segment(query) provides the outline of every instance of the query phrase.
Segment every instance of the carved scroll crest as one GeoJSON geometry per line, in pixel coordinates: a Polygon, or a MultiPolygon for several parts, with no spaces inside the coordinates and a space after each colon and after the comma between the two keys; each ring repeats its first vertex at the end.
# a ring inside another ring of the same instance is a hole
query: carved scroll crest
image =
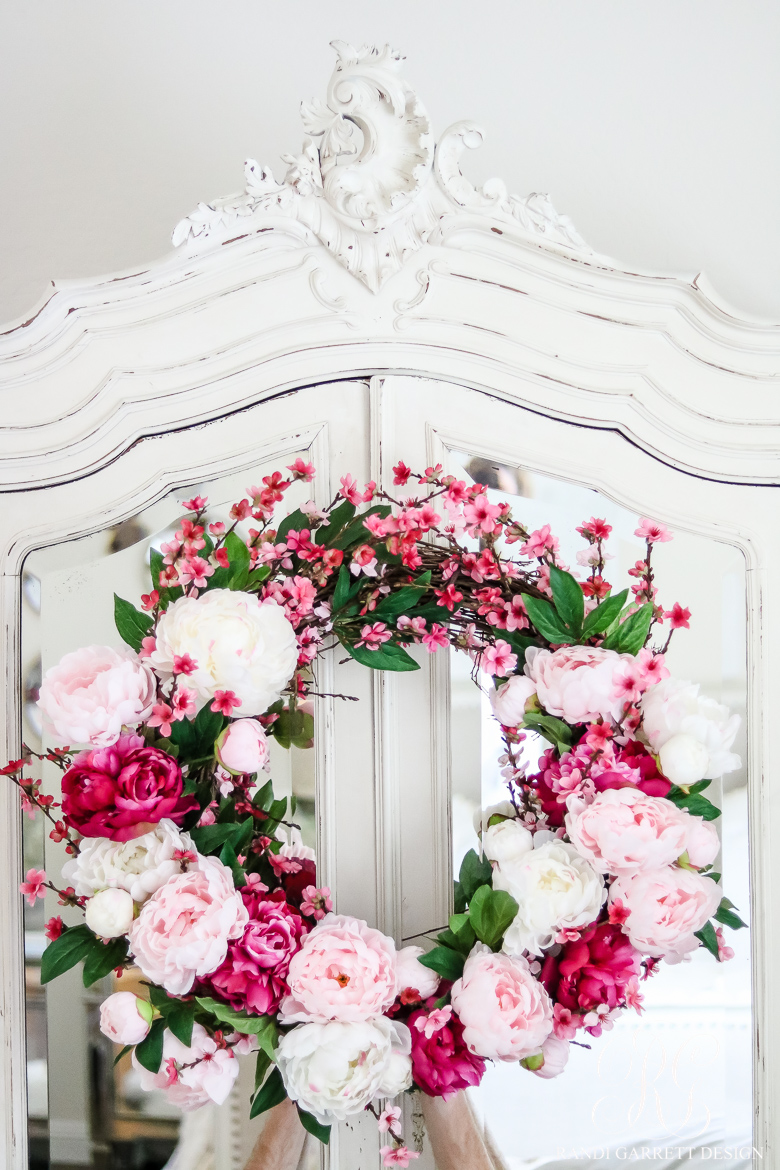
{"type": "Polygon", "coordinates": [[[194,250],[226,240],[240,228],[241,234],[273,225],[280,217],[295,221],[328,249],[374,293],[431,237],[441,221],[459,214],[475,215],[510,224],[535,239],[580,252],[591,252],[567,217],[557,213],[546,195],[533,194],[525,198],[509,194],[501,179],[492,179],[476,189],[460,171],[460,155],[482,143],[482,130],[471,122],[455,123],[435,146],[428,117],[417,95],[401,73],[402,56],[392,48],[353,47],[336,40],[337,60],[324,103],[317,99],[300,107],[306,135],[300,155],[282,156],[288,168],[282,184],[276,181],[270,169],[248,159],[243,193],[201,204],[173,230],[174,246],[186,244],[194,250]]]}

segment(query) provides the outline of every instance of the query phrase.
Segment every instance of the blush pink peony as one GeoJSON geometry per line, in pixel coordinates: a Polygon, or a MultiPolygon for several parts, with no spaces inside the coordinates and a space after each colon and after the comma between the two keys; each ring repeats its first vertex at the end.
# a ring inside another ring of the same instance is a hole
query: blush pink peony
{"type": "Polygon", "coordinates": [[[241,937],[248,921],[248,913],[240,893],[235,890],[230,870],[215,857],[199,857],[196,866],[172,878],[145,903],[130,932],[130,949],[139,968],[148,979],[162,986],[172,995],[185,995],[192,987],[195,979],[211,974],[224,962],[230,941],[241,937]]]}
{"type": "Polygon", "coordinates": [[[507,1061],[517,1061],[539,1050],[552,1029],[553,1017],[551,1001],[547,992],[531,973],[525,958],[492,953],[484,944],[477,943],[466,961],[462,977],[453,984],[451,994],[452,1006],[464,1026],[463,1038],[470,1051],[485,1058],[507,1061]]]}
{"type": "Polygon", "coordinates": [[[526,672],[535,685],[539,701],[547,712],[572,724],[590,723],[601,717],[617,719],[623,714],[624,699],[616,695],[615,673],[628,658],[633,663],[633,657],[597,647],[567,646],[554,651],[531,647],[526,654],[526,672]]]}
{"type": "Polygon", "coordinates": [[[133,1051],[132,1062],[144,1091],[163,1090],[170,1103],[186,1112],[195,1110],[211,1102],[220,1105],[226,1100],[239,1073],[239,1065],[232,1048],[221,1046],[206,1031],[202,1025],[196,1023],[193,1028],[191,1046],[187,1047],[168,1030],[164,1033],[162,1062],[156,1075],[142,1066],[133,1051]]]}
{"type": "Polygon", "coordinates": [[[620,876],[610,887],[610,904],[620,904],[629,913],[622,928],[636,949],[653,957],[664,957],[674,962],[682,955],[697,948],[700,942],[693,936],[717,910],[721,899],[721,890],[712,879],[689,870],[671,866],[661,869],[620,876]]]}
{"type": "Polygon", "coordinates": [[[270,760],[270,752],[267,737],[262,725],[257,719],[236,719],[219,736],[216,746],[218,760],[227,771],[235,775],[256,773],[266,768],[270,760]]]}
{"type": "Polygon", "coordinates": [[[720,850],[720,839],[715,825],[689,813],[686,817],[687,832],[686,841],[686,850],[690,864],[699,869],[712,864],[715,860],[720,850]]]}
{"type": "Polygon", "coordinates": [[[141,737],[133,733],[122,734],[113,746],[81,752],[64,774],[62,780],[62,809],[64,820],[85,837],[108,837],[115,841],[126,841],[146,833],[165,817],[179,824],[187,812],[198,807],[194,797],[183,797],[183,782],[181,770],[176,760],[158,748],[147,746],[141,737]]]}
{"type": "Polygon", "coordinates": [[[40,690],[38,705],[61,743],[106,747],[116,742],[124,726],[135,726],[151,714],[156,692],[156,680],[153,670],[129,648],[116,649],[94,645],[66,654],[58,664],[46,672],[40,690]]]}
{"type": "Polygon", "coordinates": [[[287,978],[291,993],[281,1002],[281,1016],[284,1023],[303,1021],[325,1022],[331,1020],[354,1022],[380,1015],[394,1002],[397,988],[395,969],[396,952],[393,940],[367,925],[365,921],[329,913],[304,939],[301,948],[291,960],[287,978]]]}
{"type": "Polygon", "coordinates": [[[649,796],[634,788],[608,789],[597,794],[593,802],[577,813],[569,813],[566,817],[566,829],[572,844],[602,873],[615,874],[619,872],[660,868],[673,862],[685,851],[688,834],[687,816],[669,800],[649,796]]]}
{"type": "Polygon", "coordinates": [[[437,1001],[432,997],[427,1000],[425,1008],[414,1011],[408,1019],[412,1045],[411,1053],[414,1082],[428,1095],[448,1099],[461,1090],[479,1084],[485,1072],[485,1060],[468,1049],[464,1040],[464,1028],[457,1015],[451,1014],[447,1021],[434,1029],[417,1026],[419,1022],[426,1023],[430,1012],[437,1001]]]}
{"type": "Polygon", "coordinates": [[[242,896],[249,915],[249,920],[240,939],[230,942],[225,960],[200,986],[206,992],[226,1001],[235,1009],[259,1015],[269,1014],[276,1011],[282,998],[289,990],[285,980],[292,956],[298,949],[306,927],[300,915],[284,901],[256,894],[249,885],[242,890],[242,896]]]}

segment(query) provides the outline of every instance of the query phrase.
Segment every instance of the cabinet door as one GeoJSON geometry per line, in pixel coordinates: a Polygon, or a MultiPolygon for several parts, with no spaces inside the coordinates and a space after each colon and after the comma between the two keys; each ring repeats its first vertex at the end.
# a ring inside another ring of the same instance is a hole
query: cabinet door
{"type": "MultiPolygon", "coordinates": [[[[725,893],[754,926],[729,936],[736,957],[721,966],[704,949],[677,967],[666,965],[643,986],[645,1013],[627,1012],[598,1038],[582,1035],[592,1050],[573,1048],[569,1066],[557,1080],[541,1080],[517,1065],[490,1065],[481,1086],[470,1093],[476,1112],[507,1165],[576,1166],[583,1157],[598,1166],[651,1157],[669,1166],[680,1156],[702,1159],[738,1156],[737,1165],[752,1165],[754,1108],[760,1101],[760,1081],[752,1088],[762,994],[753,995],[753,965],[759,990],[769,941],[761,907],[761,751],[756,690],[747,702],[748,667],[755,678],[760,656],[754,614],[762,530],[771,506],[768,489],[701,481],[650,458],[615,432],[562,423],[477,390],[418,378],[388,377],[374,392],[380,403],[384,478],[399,457],[415,468],[440,463],[458,477],[487,484],[493,501],[510,500],[514,515],[532,531],[548,522],[561,540],[561,557],[577,571],[577,551],[586,546],[574,529],[592,516],[604,517],[613,527],[608,578],[619,590],[632,583],[627,571],[644,555],[644,543],[634,533],[643,515],[664,521],[675,531],[673,542],[656,547],[656,582],[667,609],[677,601],[693,610],[691,629],[676,632],[667,659],[673,675],[700,683],[702,691],[743,716],[737,747],[743,768],[712,784],[712,799],[722,808],[720,857],[725,893]]],[[[440,841],[450,841],[451,857],[438,860],[437,881],[477,843],[471,819],[477,808],[502,800],[501,738],[485,694],[472,684],[470,660],[452,652],[447,679],[432,665],[432,710],[408,711],[400,694],[406,680],[392,680],[405,736],[413,738],[423,721],[444,741],[430,776],[431,801],[425,810],[401,798],[401,935],[414,935],[427,912],[438,926],[446,920],[428,885],[440,841]]],[[[530,760],[547,744],[526,744],[530,760]]]]}

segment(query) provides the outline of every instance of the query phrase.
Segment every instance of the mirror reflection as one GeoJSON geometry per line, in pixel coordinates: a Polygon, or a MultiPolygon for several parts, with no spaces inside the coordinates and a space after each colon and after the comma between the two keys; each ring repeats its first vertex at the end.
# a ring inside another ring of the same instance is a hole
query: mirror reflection
{"type": "MultiPolygon", "coordinates": [[[[733,959],[718,964],[701,948],[677,966],[662,965],[661,977],[641,983],[644,1012],[624,1011],[600,1037],[578,1034],[592,1051],[574,1048],[564,1075],[552,1080],[538,1079],[516,1064],[490,1064],[481,1085],[469,1094],[489,1136],[509,1169],[546,1166],[566,1170],[584,1164],[600,1168],[652,1158],[654,1165],[670,1167],[686,1164],[685,1159],[730,1158],[729,1166],[751,1166],[752,1106],[751,967],[749,930],[727,932],[733,959]]],[[[713,782],[706,795],[723,810],[717,824],[722,848],[713,868],[722,872],[724,892],[747,920],[749,907],[748,807],[745,769],[746,645],[745,565],[741,553],[726,544],[677,531],[672,542],[653,546],[662,602],[669,608],[677,601],[693,610],[689,629],[679,629],[672,641],[666,663],[674,676],[701,684],[701,691],[743,717],[735,746],[744,766],[713,782]]],[[[589,488],[453,450],[448,470],[462,479],[487,485],[491,502],[509,501],[514,515],[532,531],[548,523],[561,542],[560,559],[585,579],[586,545],[574,530],[590,517],[601,517],[611,526],[608,577],[618,590],[632,583],[628,571],[644,556],[645,544],[635,533],[641,517],[589,488]]],[[[498,759],[505,748],[487,696],[490,680],[484,677],[482,693],[473,686],[469,659],[455,653],[451,655],[453,871],[457,874],[466,851],[478,847],[473,820],[477,810],[507,799],[498,759]]],[[[529,771],[549,744],[530,734],[522,748],[529,771]]]]}
{"type": "MultiPolygon", "coordinates": [[[[117,1049],[99,1030],[98,1006],[113,990],[137,991],[141,974],[135,969],[108,976],[85,990],[79,965],[42,988],[39,963],[46,944],[45,923],[56,914],[75,925],[82,916],[58,904],[57,895],[50,891],[32,909],[25,904],[25,948],[30,1170],[57,1170],[64,1166],[111,1170],[214,1170],[244,1164],[256,1136],[256,1123],[246,1123],[253,1076],[250,1059],[226,1103],[183,1115],[158,1091],[144,1091],[127,1054],[115,1061],[117,1049]]],[[[110,603],[112,592],[131,599],[149,591],[149,554],[171,538],[181,513],[179,500],[198,493],[210,499],[205,523],[229,522],[229,505],[272,467],[259,466],[206,483],[184,485],[140,514],[90,536],[37,551],[27,559],[23,576],[22,673],[24,692],[22,739],[35,751],[43,749],[43,731],[37,700],[42,674],[70,651],[92,644],[121,647],[110,603]]],[[[315,847],[315,752],[294,746],[287,750],[271,737],[271,775],[276,796],[296,797],[295,817],[305,845],[315,847]]],[[[61,869],[66,859],[63,845],[51,840],[41,816],[24,822],[24,869],[45,869],[53,883],[62,888],[61,869]]],[[[43,764],[43,789],[58,799],[60,773],[53,764],[43,764]]],[[[286,495],[291,510],[310,498],[310,485],[296,483],[286,495]]],[[[319,1165],[319,1155],[312,1151],[313,1165],[319,1165]]]]}

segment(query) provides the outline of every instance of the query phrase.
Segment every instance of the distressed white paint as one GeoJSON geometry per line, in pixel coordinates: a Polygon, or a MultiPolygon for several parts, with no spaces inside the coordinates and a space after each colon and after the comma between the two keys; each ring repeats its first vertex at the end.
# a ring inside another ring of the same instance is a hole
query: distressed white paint
{"type": "MultiPolygon", "coordinates": [[[[0,338],[0,601],[3,617],[2,663],[7,684],[1,751],[18,750],[20,570],[27,551],[127,518],[174,486],[308,447],[333,487],[345,471],[391,483],[389,469],[399,456],[420,464],[450,445],[586,483],[671,523],[727,541],[743,550],[749,567],[750,781],[754,887],[757,1141],[769,1165],[776,1149],[780,1074],[766,1055],[780,1040],[780,1020],[769,977],[780,962],[768,897],[779,880],[780,798],[764,767],[780,754],[780,726],[764,715],[780,703],[780,676],[769,651],[780,642],[780,567],[773,510],[780,470],[780,329],[737,318],[699,283],[634,273],[542,234],[488,193],[465,192],[454,170],[443,183],[420,126],[420,105],[388,54],[349,61],[353,85],[362,69],[376,102],[378,64],[391,71],[387,89],[401,96],[376,133],[376,154],[325,168],[347,126],[335,122],[348,102],[340,90],[308,120],[324,122],[322,154],[309,150],[311,191],[301,191],[303,164],[292,164],[282,197],[300,209],[290,215],[263,195],[233,232],[212,224],[168,259],[147,270],[59,288],[31,322],[0,338]],[[396,206],[386,150],[408,151],[411,107],[428,178],[407,167],[396,206]],[[419,226],[435,180],[435,200],[450,199],[446,214],[430,228],[419,226]],[[368,200],[356,211],[342,182],[351,172],[350,189],[368,200]],[[392,239],[389,268],[381,262],[379,239],[392,239]],[[396,373],[438,380],[439,385],[395,379],[396,373]],[[349,239],[358,245],[359,263],[350,264],[349,239]]],[[[371,679],[361,667],[331,661],[325,688],[362,696],[362,704],[330,704],[320,720],[318,785],[322,865],[342,909],[367,917],[402,939],[440,923],[448,899],[447,683],[435,661],[410,678],[371,679]]],[[[0,790],[0,965],[2,1152],[8,1170],[26,1168],[19,816],[11,786],[0,790]]],[[[334,1138],[330,1167],[346,1170],[377,1151],[376,1135],[359,1120],[334,1138]]]]}

